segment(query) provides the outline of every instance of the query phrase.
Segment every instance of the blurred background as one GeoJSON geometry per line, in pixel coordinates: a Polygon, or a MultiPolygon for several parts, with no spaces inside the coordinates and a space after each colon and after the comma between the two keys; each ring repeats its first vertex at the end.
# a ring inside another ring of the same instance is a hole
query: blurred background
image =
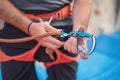
{"type": "MultiPolygon", "coordinates": [[[[85,60],[79,59],[79,63],[77,75],[77,80],[120,80],[119,76],[120,76],[120,41],[120,0],[93,0],[93,5],[92,12],[88,29],[88,33],[89,32],[95,35],[97,40],[96,47],[92,55],[91,54],[87,60],[85,60]]],[[[36,64],[35,65],[37,74],[39,78],[39,79],[44,80],[47,76],[45,68],[38,63],[36,64]]],[[[4,20],[0,20],[0,28],[2,29],[4,20]]],[[[89,46],[89,42],[88,40],[88,44],[89,46]]],[[[2,80],[1,78],[0,80],[2,80]]]]}

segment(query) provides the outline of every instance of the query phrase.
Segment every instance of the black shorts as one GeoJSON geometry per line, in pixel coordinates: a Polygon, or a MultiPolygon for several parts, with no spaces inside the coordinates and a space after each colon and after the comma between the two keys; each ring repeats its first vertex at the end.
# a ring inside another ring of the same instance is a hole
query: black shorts
{"type": "MultiPolygon", "coordinates": [[[[2,74],[3,80],[38,80],[37,76],[36,75],[34,64],[34,62],[31,62],[17,61],[12,60],[7,62],[3,62],[1,63],[2,69],[2,74]]],[[[47,80],[76,80],[76,76],[77,64],[78,66],[77,62],[73,61],[72,62],[59,64],[51,66],[52,67],[47,68],[48,76],[47,80]]],[[[33,41],[29,41],[20,43],[0,43],[1,48],[2,52],[3,50],[7,55],[12,56],[18,55],[27,51],[33,48],[37,43],[37,41],[35,40],[31,40],[33,41]]],[[[6,22],[4,29],[3,28],[0,32],[0,37],[3,38],[14,38],[12,39],[17,38],[27,37],[30,36],[26,34],[20,30],[14,27],[14,26],[7,23],[6,22]]],[[[34,58],[39,61],[44,62],[52,62],[53,60],[52,61],[46,53],[45,55],[45,47],[40,47],[36,53],[35,52],[34,58]]],[[[60,28],[65,30],[66,32],[70,32],[72,29],[72,25],[68,25],[70,26],[56,26],[56,28],[60,28]]],[[[59,49],[63,52],[67,55],[73,57],[77,56],[78,55],[73,55],[73,54],[66,51],[62,49],[64,48],[61,48],[59,49]]],[[[54,57],[56,57],[57,58],[56,54],[54,52],[54,57]]]]}

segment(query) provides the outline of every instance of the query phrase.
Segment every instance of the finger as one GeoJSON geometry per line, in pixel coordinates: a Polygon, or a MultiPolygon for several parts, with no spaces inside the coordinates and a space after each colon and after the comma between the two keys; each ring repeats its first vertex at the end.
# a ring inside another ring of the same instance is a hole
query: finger
{"type": "Polygon", "coordinates": [[[64,43],[64,46],[63,46],[65,50],[69,51],[67,52],[72,52],[70,48],[70,46],[68,40],[64,43]]]}
{"type": "Polygon", "coordinates": [[[70,37],[65,43],[64,45],[64,49],[72,53],[72,46],[74,46],[70,43],[72,43],[72,39],[70,37]]]}
{"type": "Polygon", "coordinates": [[[43,47],[46,47],[51,49],[54,50],[58,49],[58,46],[51,44],[52,43],[42,41],[41,44],[43,47]]]}
{"type": "Polygon", "coordinates": [[[64,42],[62,42],[55,38],[50,36],[43,38],[43,40],[52,44],[58,46],[62,46],[64,42]]]}
{"type": "Polygon", "coordinates": [[[71,40],[72,40],[71,46],[72,44],[71,48],[72,46],[71,50],[72,48],[72,53],[77,54],[78,53],[77,44],[77,39],[74,37],[73,36],[71,40]]]}
{"type": "Polygon", "coordinates": [[[67,46],[66,41],[63,46],[65,50],[67,50],[67,46]]]}
{"type": "Polygon", "coordinates": [[[72,50],[70,45],[68,44],[66,44],[66,48],[65,48],[68,52],[72,53],[72,50]]]}
{"type": "Polygon", "coordinates": [[[81,52],[80,55],[81,58],[83,59],[87,59],[88,57],[88,55],[85,55],[85,54],[81,52]]]}
{"type": "MultiPolygon", "coordinates": [[[[88,55],[87,55],[82,52],[80,52],[80,57],[83,59],[87,59],[88,57],[88,55]]],[[[86,51],[87,51],[87,47],[85,42],[83,42],[79,45],[86,51]]]]}
{"type": "Polygon", "coordinates": [[[87,47],[86,43],[79,45],[86,51],[87,51],[87,47]]]}
{"type": "Polygon", "coordinates": [[[87,44],[86,41],[87,43],[86,39],[80,38],[78,44],[85,50],[87,50],[87,44]]]}
{"type": "Polygon", "coordinates": [[[86,27],[82,25],[78,28],[78,31],[86,31],[86,27]]]}
{"type": "Polygon", "coordinates": [[[82,45],[85,44],[86,40],[87,42],[86,38],[80,37],[78,37],[78,44],[82,45]]]}

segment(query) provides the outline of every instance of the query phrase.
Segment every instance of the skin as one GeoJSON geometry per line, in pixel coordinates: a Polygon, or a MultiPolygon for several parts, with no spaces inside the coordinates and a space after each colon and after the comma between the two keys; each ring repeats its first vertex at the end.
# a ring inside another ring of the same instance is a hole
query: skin
{"type": "MultiPolygon", "coordinates": [[[[14,7],[12,3],[9,2],[9,0],[0,0],[0,18],[4,19],[6,22],[10,23],[20,29],[26,33],[27,33],[27,27],[30,22],[30,20],[22,14],[19,10],[14,7]]],[[[73,30],[75,30],[86,31],[87,29],[88,24],[91,11],[92,1],[93,0],[74,0],[73,11],[72,10],[73,18],[73,30]]],[[[86,48],[86,43],[85,39],[78,37],[80,38],[73,37],[69,38],[66,42],[62,42],[50,36],[43,38],[38,38],[36,39],[42,46],[47,47],[51,49],[55,50],[62,46],[64,46],[64,50],[65,48],[66,50],[75,54],[78,53],[77,46],[76,48],[77,43],[81,45],[85,50],[86,48]]],[[[33,23],[30,28],[30,35],[38,35],[52,31],[59,31],[59,30],[54,28],[50,25],[46,23],[42,22],[43,23],[33,23]]],[[[85,55],[82,53],[80,53],[81,58],[86,59],[87,57],[87,55],[85,55]]]]}
{"type": "MultiPolygon", "coordinates": [[[[82,31],[87,31],[87,27],[89,22],[90,15],[92,6],[92,0],[74,0],[73,9],[72,8],[73,22],[73,31],[77,30],[82,31]]],[[[75,54],[79,52],[78,51],[76,47],[77,44],[81,45],[84,49],[87,49],[86,44],[86,40],[83,38],[79,37],[75,38],[77,37],[72,37],[68,39],[69,40],[65,42],[64,45],[64,49],[69,50],[67,51],[71,52],[75,54]]],[[[89,56],[82,54],[84,53],[80,53],[81,58],[83,59],[87,59],[88,57],[89,56]]]]}
{"type": "MultiPolygon", "coordinates": [[[[31,20],[30,20],[26,17],[17,9],[8,1],[10,0],[0,0],[0,18],[4,19],[5,21],[12,24],[23,31],[27,33],[27,27],[29,23],[31,20]]],[[[33,35],[39,35],[47,32],[48,31],[56,31],[58,30],[54,28],[48,24],[44,23],[33,23],[31,26],[30,30],[30,34],[33,35]]],[[[38,43],[39,41],[41,45],[49,48],[54,50],[57,49],[63,45],[63,42],[60,41],[50,36],[49,37],[41,38],[43,39],[37,38],[38,43]]]]}

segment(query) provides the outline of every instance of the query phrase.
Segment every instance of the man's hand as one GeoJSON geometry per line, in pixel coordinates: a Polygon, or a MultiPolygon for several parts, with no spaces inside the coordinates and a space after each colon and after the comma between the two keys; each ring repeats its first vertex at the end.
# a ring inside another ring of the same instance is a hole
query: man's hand
{"type": "MultiPolygon", "coordinates": [[[[70,37],[64,44],[64,49],[74,54],[76,54],[80,52],[80,55],[82,59],[87,59],[89,57],[83,53],[79,51],[78,52],[77,45],[79,45],[84,49],[86,50],[87,49],[86,44],[86,40],[84,38],[80,37],[70,37]]],[[[79,31],[83,31],[83,29],[81,28],[79,28],[79,31]]]]}
{"type": "MultiPolygon", "coordinates": [[[[81,25],[85,26],[81,28],[85,28],[88,29],[87,28],[89,21],[91,13],[92,5],[92,1],[94,0],[74,0],[73,8],[72,9],[72,13],[73,27],[73,31],[79,28],[80,27],[82,27],[79,25],[81,25]]],[[[73,52],[73,49],[76,51],[75,47],[76,49],[77,47],[76,48],[77,45],[76,44],[78,42],[78,46],[79,44],[83,49],[87,49],[86,46],[86,40],[82,38],[79,37],[78,40],[77,42],[75,40],[75,42],[69,41],[70,44],[72,42],[72,44],[74,43],[74,44],[74,48],[70,48],[69,49],[67,48],[68,49],[64,48],[69,51],[71,51],[69,50],[72,49],[73,52]]],[[[81,58],[86,59],[87,57],[88,56],[82,53],[80,53],[81,58]]],[[[65,48],[66,46],[67,45],[69,44],[65,44],[65,48]]],[[[81,31],[83,30],[79,29],[79,31],[81,31]]],[[[73,45],[70,45],[68,46],[73,46],[73,45]]],[[[86,31],[85,29],[83,31],[86,31]]]]}
{"type": "MultiPolygon", "coordinates": [[[[53,32],[58,31],[60,30],[54,28],[48,24],[44,22],[40,23],[33,23],[30,28],[30,34],[33,35],[40,35],[48,32],[52,32],[55,31],[53,32]]],[[[47,36],[49,37],[39,38],[37,38],[37,41],[40,42],[41,45],[45,47],[49,48],[53,50],[55,50],[59,48],[63,45],[63,42],[60,41],[56,39],[51,36],[47,36]]]]}

